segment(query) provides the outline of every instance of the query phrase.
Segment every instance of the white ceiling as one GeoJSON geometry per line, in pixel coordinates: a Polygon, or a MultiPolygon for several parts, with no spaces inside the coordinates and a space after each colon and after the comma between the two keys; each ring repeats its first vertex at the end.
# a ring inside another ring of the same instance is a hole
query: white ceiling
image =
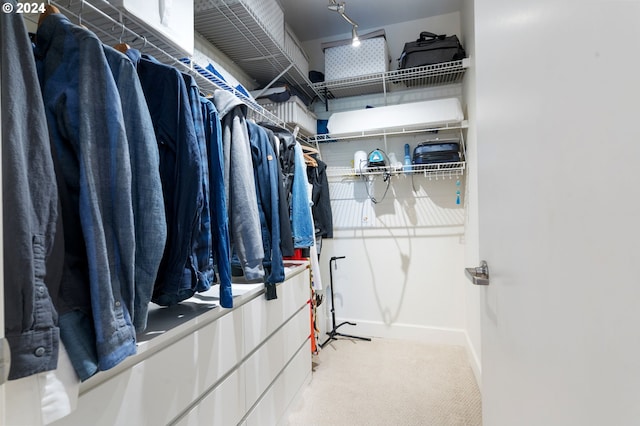
{"type": "MultiPolygon", "coordinates": [[[[450,13],[460,10],[462,0],[337,0],[346,2],[345,14],[358,24],[359,33],[370,29],[377,29],[386,25],[450,13]]],[[[278,0],[284,10],[285,20],[293,30],[297,37],[302,41],[324,38],[349,33],[351,29],[351,25],[337,13],[326,8],[330,0],[278,0]]]]}

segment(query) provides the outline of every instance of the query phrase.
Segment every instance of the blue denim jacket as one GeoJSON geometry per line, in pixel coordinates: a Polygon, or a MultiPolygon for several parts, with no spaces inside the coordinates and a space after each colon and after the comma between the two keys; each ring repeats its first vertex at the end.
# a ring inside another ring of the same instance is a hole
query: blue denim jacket
{"type": "Polygon", "coordinates": [[[292,190],[292,228],[294,239],[294,248],[306,248],[313,245],[314,237],[314,227],[308,187],[308,180],[307,176],[306,165],[300,144],[296,143],[294,147],[295,153],[295,169],[292,190]]]}
{"type": "Polygon", "coordinates": [[[191,297],[194,293],[195,272],[193,258],[193,239],[200,225],[200,215],[203,207],[202,176],[203,165],[197,140],[192,112],[186,85],[180,72],[174,68],[160,63],[149,57],[143,57],[136,49],[129,49],[126,53],[136,67],[149,109],[159,147],[160,159],[160,173],[164,197],[167,226],[167,242],[152,296],[152,301],[160,305],[169,306],[191,297]]]}
{"type": "MultiPolygon", "coordinates": [[[[1,13],[0,18],[0,74],[2,78],[1,108],[2,112],[2,179],[4,262],[4,325],[11,358],[9,379],[17,379],[57,368],[59,338],[58,319],[47,286],[55,281],[59,285],[59,276],[55,280],[50,275],[53,265],[44,265],[51,257],[55,238],[58,219],[58,193],[43,103],[30,43],[22,16],[15,13],[1,13]]],[[[60,271],[63,259],[60,255],[57,266],[60,271]]],[[[57,294],[58,288],[50,288],[52,294],[57,294]]]]}
{"type": "Polygon", "coordinates": [[[151,119],[144,95],[135,68],[127,56],[108,46],[103,47],[119,92],[129,147],[132,175],[132,195],[135,230],[135,295],[130,298],[133,303],[128,306],[137,332],[141,332],[146,328],[148,308],[161,259],[163,254],[166,241],[166,222],[163,197],[159,169],[159,153],[151,119]]]}
{"type": "Polygon", "coordinates": [[[61,199],[65,242],[65,267],[61,290],[60,319],[61,335],[79,377],[84,380],[97,371],[111,368],[136,351],[135,331],[129,309],[134,286],[135,233],[132,207],[131,168],[119,94],[104,53],[102,44],[95,35],[86,29],[73,24],[61,14],[52,14],[45,18],[38,28],[35,53],[53,152],[62,184],[59,189],[61,199]]]}
{"type": "Polygon", "coordinates": [[[199,151],[202,163],[202,188],[203,200],[199,226],[193,237],[192,267],[195,272],[195,279],[192,285],[193,291],[202,292],[208,290],[215,279],[212,252],[212,236],[210,212],[209,189],[209,173],[207,147],[199,89],[195,80],[191,75],[186,74],[182,74],[187,90],[191,110],[194,122],[194,128],[199,151]]]}
{"type": "Polygon", "coordinates": [[[224,186],[224,170],[221,125],[217,111],[212,101],[201,96],[202,111],[205,135],[207,145],[209,172],[209,194],[212,228],[213,252],[220,283],[220,302],[222,307],[233,308],[233,302],[231,286],[230,248],[229,221],[224,186]]]}
{"type": "Polygon", "coordinates": [[[284,281],[284,267],[280,245],[280,215],[278,169],[278,159],[273,148],[269,135],[265,129],[255,123],[247,122],[250,139],[259,212],[261,222],[262,236],[265,258],[263,262],[265,269],[270,272],[266,279],[266,299],[273,299],[277,297],[275,284],[284,281]]]}

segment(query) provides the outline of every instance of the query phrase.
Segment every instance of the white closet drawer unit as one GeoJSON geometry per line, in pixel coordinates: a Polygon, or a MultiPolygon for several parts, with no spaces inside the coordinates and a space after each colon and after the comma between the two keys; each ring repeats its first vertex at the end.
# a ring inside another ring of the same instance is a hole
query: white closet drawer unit
{"type": "Polygon", "coordinates": [[[176,424],[176,426],[228,425],[236,425],[241,419],[245,412],[244,402],[245,388],[244,367],[240,367],[204,398],[201,402],[176,424]]]}
{"type": "MultiPolygon", "coordinates": [[[[247,412],[251,408],[293,357],[303,344],[308,341],[310,333],[310,314],[308,308],[302,307],[295,316],[280,329],[245,362],[247,383],[246,404],[247,412]]],[[[310,346],[305,344],[306,350],[310,352],[310,346]]]]}
{"type": "MultiPolygon", "coordinates": [[[[182,309],[163,310],[154,318],[155,328],[160,334],[150,340],[139,342],[139,354],[112,371],[100,373],[86,382],[87,388],[80,396],[77,410],[54,424],[58,426],[85,426],[87,422],[97,426],[129,425],[150,426],[174,423],[184,426],[209,424],[234,425],[245,420],[248,411],[273,383],[276,378],[283,375],[298,351],[309,354],[310,316],[307,303],[310,293],[308,263],[302,263],[286,269],[287,279],[277,287],[278,299],[271,301],[265,300],[262,286],[233,284],[236,307],[232,309],[209,308],[177,325],[171,326],[171,321],[185,316],[198,305],[200,299],[194,298],[192,302],[185,301],[182,309]]],[[[290,373],[300,380],[311,372],[311,362],[308,358],[305,370],[290,373]]],[[[289,401],[279,402],[274,411],[281,411],[280,405],[289,403],[296,396],[285,393],[289,401]]]]}
{"type": "Polygon", "coordinates": [[[242,331],[243,325],[241,309],[230,312],[121,373],[85,393],[80,397],[77,410],[54,424],[59,426],[66,425],[85,426],[89,418],[93,426],[134,425],[147,425],[151,426],[166,424],[179,415],[226,374],[234,368],[242,352],[242,331]]]}
{"type": "Polygon", "coordinates": [[[311,371],[309,367],[312,361],[311,356],[311,352],[308,345],[303,345],[298,351],[287,367],[277,379],[271,388],[267,391],[247,417],[246,426],[255,426],[283,424],[283,417],[287,414],[291,404],[306,383],[310,382],[311,378],[311,371]]]}
{"type": "MultiPolygon", "coordinates": [[[[264,297],[257,298],[249,302],[242,307],[245,325],[244,335],[245,339],[244,346],[246,356],[279,327],[295,314],[299,308],[309,300],[310,293],[309,270],[303,272],[296,275],[277,287],[278,298],[264,303],[264,297]]],[[[310,318],[308,318],[307,324],[310,335],[310,318]]]]}

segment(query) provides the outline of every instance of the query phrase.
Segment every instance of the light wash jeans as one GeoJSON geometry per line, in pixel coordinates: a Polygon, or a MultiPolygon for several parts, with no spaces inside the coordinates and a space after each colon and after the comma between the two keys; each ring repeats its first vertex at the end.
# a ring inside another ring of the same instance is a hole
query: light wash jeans
{"type": "Polygon", "coordinates": [[[314,236],[314,229],[308,184],[306,165],[300,144],[297,142],[294,148],[295,152],[295,168],[292,192],[292,228],[295,248],[306,248],[313,246],[314,236]]]}

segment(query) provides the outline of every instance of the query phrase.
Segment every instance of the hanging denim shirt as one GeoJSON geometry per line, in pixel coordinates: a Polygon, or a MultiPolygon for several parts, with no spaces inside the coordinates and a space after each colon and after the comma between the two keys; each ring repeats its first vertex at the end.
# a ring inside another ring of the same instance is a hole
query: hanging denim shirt
{"type": "MultiPolygon", "coordinates": [[[[2,181],[4,261],[4,332],[9,345],[11,360],[8,378],[12,380],[56,369],[60,339],[57,314],[49,294],[58,294],[58,287],[48,289],[50,282],[59,285],[59,277],[50,277],[51,265],[44,266],[53,256],[54,239],[63,235],[56,233],[56,225],[60,218],[58,212],[58,194],[43,102],[31,47],[22,15],[15,13],[1,13],[0,18],[0,74],[2,78],[1,108],[2,112],[2,181]]],[[[58,255],[56,267],[61,271],[63,257],[58,255]]]]}
{"type": "Polygon", "coordinates": [[[194,295],[195,270],[193,270],[193,237],[200,224],[200,215],[203,205],[202,180],[202,161],[195,130],[187,89],[181,73],[173,67],[161,64],[149,57],[144,57],[135,49],[129,49],[126,53],[136,67],[150,112],[159,148],[160,160],[160,173],[163,191],[167,224],[167,242],[152,296],[152,301],[163,306],[173,305],[194,295]]]}
{"type": "Polygon", "coordinates": [[[194,128],[201,159],[202,167],[202,189],[203,199],[202,208],[200,216],[200,223],[193,237],[192,269],[195,271],[194,291],[201,292],[208,290],[215,280],[212,253],[212,236],[209,200],[209,173],[207,147],[199,90],[195,79],[190,75],[182,73],[186,85],[189,101],[194,122],[194,128]]]}
{"type": "Polygon", "coordinates": [[[132,175],[132,195],[135,230],[135,293],[131,299],[133,303],[128,307],[133,317],[133,321],[137,332],[141,332],[146,328],[148,308],[166,242],[166,222],[163,197],[159,169],[159,152],[150,115],[135,68],[127,56],[108,46],[103,47],[119,92],[129,147],[132,175]]]}
{"type": "Polygon", "coordinates": [[[65,242],[65,267],[61,290],[60,321],[61,335],[79,377],[84,380],[97,371],[110,369],[136,351],[135,332],[128,306],[134,293],[135,234],[132,204],[129,150],[118,91],[104,54],[102,44],[95,35],[86,29],[73,24],[61,14],[51,14],[45,18],[38,28],[35,53],[53,152],[57,162],[56,171],[61,174],[59,189],[61,199],[65,242]]]}
{"type": "Polygon", "coordinates": [[[209,194],[212,229],[213,252],[220,283],[220,302],[222,307],[233,308],[233,301],[231,287],[230,247],[229,228],[229,222],[224,187],[224,171],[221,126],[217,111],[213,103],[208,99],[201,97],[201,102],[205,136],[207,144],[209,171],[209,194]]]}
{"type": "Polygon", "coordinates": [[[306,248],[313,245],[314,237],[314,229],[307,177],[306,165],[300,144],[296,143],[294,147],[295,153],[295,169],[292,190],[292,228],[294,239],[294,248],[306,248]]]}
{"type": "Polygon", "coordinates": [[[261,219],[262,237],[265,256],[263,263],[266,270],[271,271],[266,279],[266,296],[268,300],[277,298],[275,284],[282,282],[285,278],[284,267],[280,245],[280,217],[278,169],[278,159],[272,146],[270,136],[264,128],[252,122],[247,123],[249,133],[257,194],[259,214],[261,219]]]}

